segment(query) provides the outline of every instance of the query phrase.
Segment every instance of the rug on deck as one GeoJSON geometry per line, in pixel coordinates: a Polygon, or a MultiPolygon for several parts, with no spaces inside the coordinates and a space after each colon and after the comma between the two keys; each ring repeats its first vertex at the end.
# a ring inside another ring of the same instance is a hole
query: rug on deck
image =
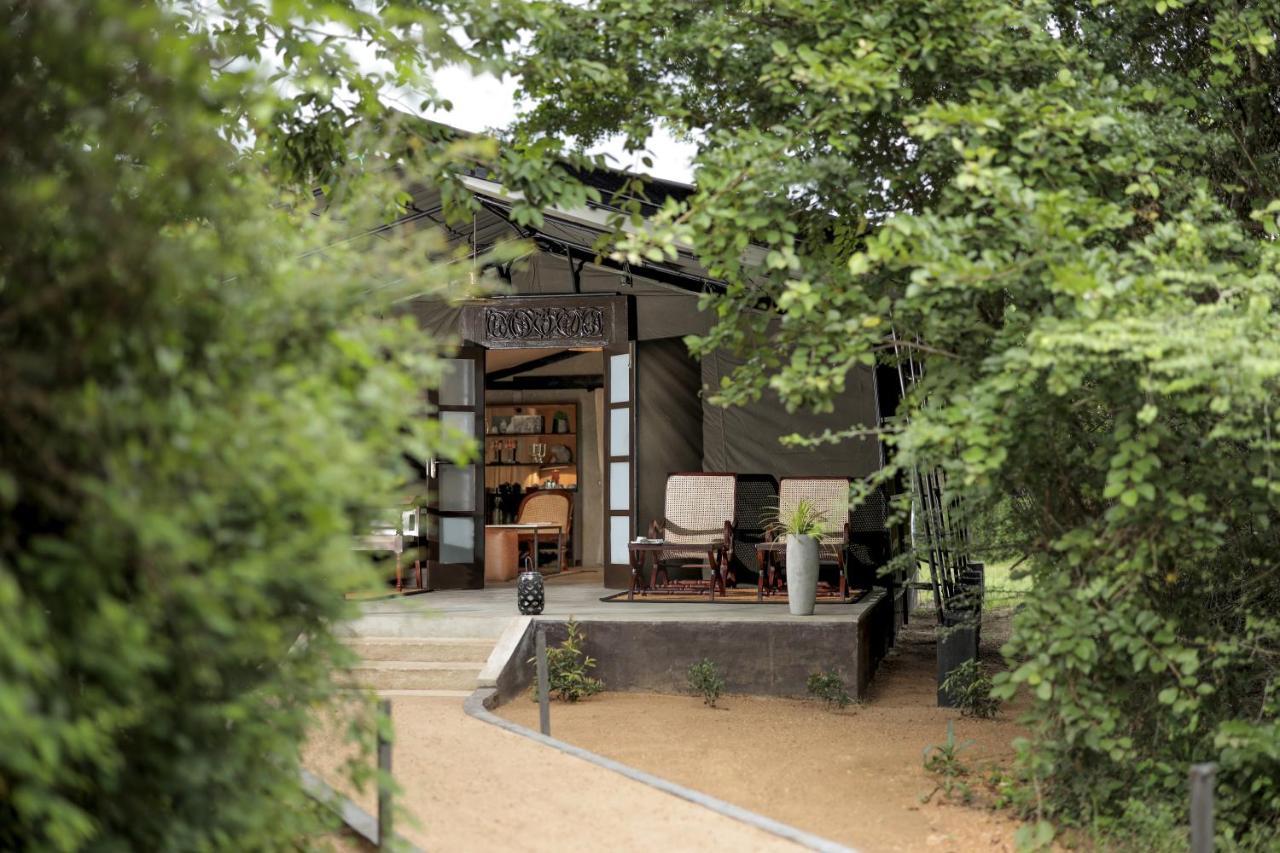
{"type": "MultiPolygon", "coordinates": [[[[636,590],[633,601],[628,601],[629,592],[623,591],[603,597],[599,601],[611,603],[706,603],[785,605],[789,602],[786,591],[765,595],[761,601],[757,601],[757,590],[753,587],[731,588],[711,599],[706,588],[673,583],[673,584],[644,591],[636,590]]],[[[820,591],[816,600],[816,604],[851,604],[859,601],[869,593],[867,589],[850,589],[843,598],[836,592],[825,593],[820,591]]]]}

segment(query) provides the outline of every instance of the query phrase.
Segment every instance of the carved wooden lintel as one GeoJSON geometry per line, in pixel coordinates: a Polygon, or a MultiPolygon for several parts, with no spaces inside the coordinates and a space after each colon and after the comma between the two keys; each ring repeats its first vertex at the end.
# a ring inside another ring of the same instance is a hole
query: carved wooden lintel
{"type": "Polygon", "coordinates": [[[624,297],[567,295],[558,297],[515,297],[487,300],[466,306],[463,313],[462,332],[467,340],[491,349],[582,347],[603,347],[627,339],[626,305],[624,297]]]}

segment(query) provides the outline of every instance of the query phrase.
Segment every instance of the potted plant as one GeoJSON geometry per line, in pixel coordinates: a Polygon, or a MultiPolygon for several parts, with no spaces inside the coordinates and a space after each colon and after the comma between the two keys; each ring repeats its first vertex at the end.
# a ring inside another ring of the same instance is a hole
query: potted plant
{"type": "Polygon", "coordinates": [[[775,539],[782,536],[786,543],[786,558],[785,565],[789,611],[793,615],[812,615],[814,611],[818,579],[819,559],[819,537],[825,531],[826,516],[809,500],[801,500],[784,516],[780,515],[768,526],[775,539]]]}

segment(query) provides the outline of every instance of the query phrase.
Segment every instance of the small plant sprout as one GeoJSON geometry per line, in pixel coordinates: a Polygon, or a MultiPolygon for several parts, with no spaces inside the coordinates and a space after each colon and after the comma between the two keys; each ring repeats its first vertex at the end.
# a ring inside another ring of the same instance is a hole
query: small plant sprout
{"type": "Polygon", "coordinates": [[[957,742],[954,733],[954,721],[948,721],[946,739],[943,744],[926,747],[923,753],[925,769],[939,777],[939,782],[931,792],[921,797],[921,802],[927,803],[937,791],[941,790],[949,798],[957,798],[966,803],[972,799],[973,791],[964,779],[970,774],[969,768],[959,759],[959,753],[973,744],[972,740],[957,742]]]}
{"type": "Polygon", "coordinates": [[[814,698],[823,701],[828,710],[843,709],[853,702],[846,689],[843,679],[834,671],[812,673],[807,680],[806,687],[809,694],[814,698]]]}
{"type": "Polygon", "coordinates": [[[717,700],[722,694],[725,684],[724,680],[717,667],[711,660],[705,658],[690,666],[687,672],[688,683],[693,692],[702,696],[705,704],[714,708],[717,700]]]}

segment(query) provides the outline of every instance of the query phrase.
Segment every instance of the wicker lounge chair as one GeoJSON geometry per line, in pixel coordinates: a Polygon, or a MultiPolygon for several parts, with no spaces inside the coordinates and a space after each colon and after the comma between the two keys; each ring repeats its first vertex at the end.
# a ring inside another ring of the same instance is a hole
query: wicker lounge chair
{"type": "MultiPolygon", "coordinates": [[[[849,479],[842,477],[787,477],[780,480],[778,501],[779,517],[786,517],[801,500],[808,500],[825,519],[826,530],[819,538],[819,558],[821,562],[837,564],[839,574],[838,592],[842,599],[846,596],[848,589],[847,559],[850,543],[849,479]]],[[[780,578],[774,578],[773,588],[780,586],[780,578]]],[[[762,586],[769,585],[762,579],[762,586]]]]}
{"type": "Polygon", "coordinates": [[[734,521],[736,486],[736,475],[729,473],[675,473],[669,475],[666,486],[663,519],[654,521],[649,528],[649,537],[662,540],[663,547],[655,561],[651,586],[658,586],[660,574],[664,584],[670,584],[668,565],[704,562],[711,568],[710,591],[725,593],[724,577],[734,545],[734,521]]]}
{"type": "Polygon", "coordinates": [[[733,586],[738,582],[755,582],[758,566],[756,545],[764,541],[769,518],[778,505],[778,482],[771,474],[739,474],[737,478],[734,521],[735,525],[734,547],[730,559],[726,580],[729,586],[733,586]]]}
{"type": "MultiPolygon", "coordinates": [[[[569,492],[554,490],[539,490],[527,494],[522,500],[517,511],[516,524],[539,524],[554,525],[557,531],[556,540],[552,542],[549,535],[540,533],[539,545],[554,545],[557,551],[559,571],[563,572],[566,567],[566,545],[569,540],[572,522],[572,498],[569,492]]],[[[530,533],[520,533],[517,540],[521,543],[528,543],[532,566],[536,569],[538,564],[538,554],[534,553],[534,535],[530,533]]]]}

